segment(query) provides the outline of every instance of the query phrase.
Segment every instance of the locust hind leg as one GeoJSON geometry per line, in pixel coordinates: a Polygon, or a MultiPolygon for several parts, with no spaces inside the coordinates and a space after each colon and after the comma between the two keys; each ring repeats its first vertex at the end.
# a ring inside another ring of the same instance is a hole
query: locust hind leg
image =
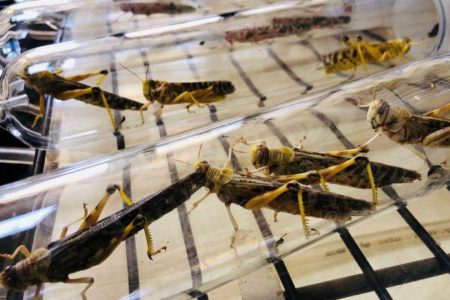
{"type": "Polygon", "coordinates": [[[131,200],[127,197],[123,191],[123,190],[119,185],[111,184],[106,188],[106,190],[104,195],[101,199],[97,205],[91,212],[90,214],[85,217],[83,221],[78,230],[82,230],[95,224],[98,220],[104,208],[110,197],[117,189],[119,193],[120,193],[122,197],[124,202],[128,204],[126,205],[131,205],[131,200]]]}
{"type": "Polygon", "coordinates": [[[82,299],[85,300],[87,299],[86,294],[87,290],[92,286],[94,282],[94,278],[90,277],[82,277],[84,278],[80,278],[72,279],[68,278],[64,281],[62,282],[69,284],[75,284],[84,283],[88,285],[82,290],[81,295],[82,299]]]}
{"type": "Polygon", "coordinates": [[[154,250],[153,245],[153,239],[149,228],[149,224],[146,218],[145,224],[144,231],[146,239],[147,245],[147,254],[150,260],[154,260],[153,259],[152,257],[162,252],[162,250],[167,251],[167,246],[165,246],[161,247],[156,250],[154,250]]]}
{"type": "Polygon", "coordinates": [[[64,76],[65,79],[78,82],[89,78],[98,76],[100,77],[97,81],[95,85],[95,86],[99,86],[104,80],[108,74],[109,73],[108,70],[100,70],[102,71],[88,73],[75,75],[68,76],[64,76]]]}
{"type": "Polygon", "coordinates": [[[95,88],[92,88],[92,92],[100,95],[102,102],[104,106],[107,111],[108,116],[111,122],[114,131],[118,131],[118,127],[116,122],[113,116],[112,109],[110,108],[106,98],[102,90],[97,87],[93,87],[95,88]]]}
{"type": "Polygon", "coordinates": [[[62,230],[60,235],[60,239],[63,239],[67,234],[69,226],[70,226],[84,219],[88,216],[87,206],[84,202],[83,206],[84,216],[64,226],[62,230]]]}
{"type": "Polygon", "coordinates": [[[425,146],[434,146],[438,147],[440,146],[444,147],[449,145],[450,143],[450,127],[445,127],[430,134],[424,138],[422,144],[425,146]]]}
{"type": "Polygon", "coordinates": [[[16,256],[20,253],[21,253],[27,258],[31,256],[31,254],[27,247],[25,245],[21,245],[16,248],[16,250],[11,254],[0,254],[0,257],[4,258],[8,260],[14,260],[16,256]]]}
{"type": "Polygon", "coordinates": [[[449,112],[450,112],[450,103],[449,103],[445,105],[429,112],[424,114],[424,116],[437,117],[441,116],[449,112]]]}
{"type": "Polygon", "coordinates": [[[325,181],[328,180],[337,174],[343,171],[349,167],[355,164],[360,163],[364,164],[366,167],[366,172],[367,172],[372,192],[372,201],[375,206],[377,202],[377,192],[374,178],[370,162],[367,157],[361,156],[357,156],[350,159],[340,164],[323,169],[318,171],[320,175],[322,187],[324,188],[324,191],[328,191],[326,189],[325,181]]]}

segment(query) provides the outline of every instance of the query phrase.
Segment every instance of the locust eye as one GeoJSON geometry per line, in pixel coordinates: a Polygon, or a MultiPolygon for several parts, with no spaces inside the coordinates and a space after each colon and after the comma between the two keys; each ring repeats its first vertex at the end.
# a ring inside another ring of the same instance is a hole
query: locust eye
{"type": "Polygon", "coordinates": [[[261,150],[258,150],[257,155],[257,161],[260,162],[263,160],[264,154],[261,150]]]}
{"type": "Polygon", "coordinates": [[[387,102],[380,100],[380,104],[378,108],[377,109],[377,113],[382,115],[388,112],[390,108],[389,104],[387,102]]]}

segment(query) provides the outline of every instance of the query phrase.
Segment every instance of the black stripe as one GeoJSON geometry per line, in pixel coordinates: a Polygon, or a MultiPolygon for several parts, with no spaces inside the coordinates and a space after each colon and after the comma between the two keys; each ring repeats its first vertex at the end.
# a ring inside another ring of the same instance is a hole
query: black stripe
{"type": "MultiPolygon", "coordinates": [[[[180,224],[182,230],[183,238],[185,245],[186,252],[190,268],[191,278],[194,291],[202,284],[202,276],[198,254],[190,223],[187,212],[186,206],[185,202],[177,208],[180,224]]],[[[177,182],[179,178],[173,155],[170,153],[166,155],[171,181],[173,183],[177,182]]],[[[162,118],[157,118],[156,123],[158,127],[159,131],[160,137],[164,137],[168,135],[162,118]]],[[[147,54],[142,54],[143,50],[141,48],[141,55],[143,59],[143,65],[147,68],[150,64],[147,58],[147,54]]],[[[150,74],[150,67],[149,72],[150,74]]]]}
{"type": "Polygon", "coordinates": [[[309,90],[313,89],[313,85],[304,81],[293,72],[288,66],[273,50],[270,46],[267,46],[267,51],[269,55],[288,76],[295,82],[299,85],[305,87],[305,90],[300,94],[306,94],[309,90]]]}
{"type": "MultiPolygon", "coordinates": [[[[134,294],[134,299],[140,299],[140,295],[138,292],[140,287],[139,272],[135,236],[133,236],[125,240],[125,242],[128,276],[128,290],[129,294],[134,294]]],[[[115,53],[115,49],[113,48],[110,53],[110,76],[112,83],[112,90],[114,94],[118,94],[118,83],[115,53]]],[[[127,164],[123,169],[122,180],[122,185],[126,194],[131,198],[132,197],[131,190],[131,184],[130,171],[131,165],[127,164]]],[[[120,131],[116,131],[114,134],[116,138],[117,148],[119,150],[126,148],[125,138],[120,131]]],[[[121,112],[115,109],[114,114],[116,123],[119,128],[121,127],[121,112]]],[[[107,23],[107,28],[108,34],[112,34],[113,32],[111,23],[108,18],[107,23]]],[[[111,6],[108,6],[109,11],[111,11],[111,6]]],[[[125,208],[127,203],[122,203],[125,208]]]]}
{"type": "Polygon", "coordinates": [[[260,92],[256,87],[252,81],[248,76],[243,70],[240,65],[235,59],[231,53],[229,55],[229,59],[231,63],[235,68],[238,72],[241,78],[246,84],[255,96],[258,97],[259,101],[263,102],[268,98],[260,92]]]}
{"type": "MultiPolygon", "coordinates": [[[[278,275],[287,295],[294,295],[295,291],[292,279],[284,264],[283,260],[279,259],[275,259],[274,264],[278,275]]],[[[252,81],[239,64],[230,52],[229,57],[230,61],[237,71],[240,76],[257,98],[259,99],[258,106],[263,107],[265,106],[263,101],[267,99],[256,87],[252,81]]],[[[270,229],[264,216],[260,210],[252,210],[253,213],[261,233],[266,241],[273,240],[273,234],[270,229]]],[[[270,120],[264,121],[264,123],[284,145],[290,145],[289,141],[275,125],[270,120]]],[[[274,257],[279,253],[272,243],[266,243],[267,248],[268,247],[270,254],[274,257]]],[[[222,143],[225,151],[228,151],[229,145],[222,143]]],[[[237,167],[237,162],[233,165],[237,167]]]]}

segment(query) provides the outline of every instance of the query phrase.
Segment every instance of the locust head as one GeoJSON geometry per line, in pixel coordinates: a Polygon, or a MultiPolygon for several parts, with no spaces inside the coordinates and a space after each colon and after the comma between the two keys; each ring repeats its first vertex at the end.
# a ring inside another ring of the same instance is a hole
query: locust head
{"type": "Polygon", "coordinates": [[[379,130],[386,131],[394,133],[402,129],[412,114],[407,110],[403,108],[390,106],[387,102],[381,99],[382,100],[375,100],[370,104],[369,109],[367,115],[367,120],[371,125],[374,130],[378,132],[379,130]]]}
{"type": "Polygon", "coordinates": [[[209,168],[210,168],[210,164],[206,161],[199,161],[194,164],[194,168],[195,172],[205,173],[205,174],[207,173],[209,168]]]}
{"type": "Polygon", "coordinates": [[[250,152],[250,158],[252,163],[255,168],[259,168],[267,166],[269,163],[269,149],[266,145],[264,141],[262,144],[252,147],[251,151],[250,152]]]}
{"type": "Polygon", "coordinates": [[[8,290],[19,291],[23,291],[26,287],[21,281],[15,266],[7,266],[1,274],[0,272],[0,284],[8,290]]]}
{"type": "Polygon", "coordinates": [[[158,82],[154,80],[149,80],[145,79],[147,80],[143,80],[143,91],[144,97],[148,100],[153,104],[155,100],[157,97],[157,92],[158,82]]]}

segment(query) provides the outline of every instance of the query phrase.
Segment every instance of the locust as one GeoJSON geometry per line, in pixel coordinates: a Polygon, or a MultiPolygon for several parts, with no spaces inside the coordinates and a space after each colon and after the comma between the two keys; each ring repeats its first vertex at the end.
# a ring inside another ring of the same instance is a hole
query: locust
{"type": "Polygon", "coordinates": [[[358,106],[362,108],[368,107],[367,116],[367,120],[376,133],[370,140],[364,143],[366,146],[375,140],[379,135],[385,135],[393,141],[402,144],[416,145],[426,147],[437,147],[446,148],[450,146],[450,119],[444,116],[450,112],[450,103],[423,114],[414,114],[405,108],[397,106],[392,106],[383,99],[377,99],[376,94],[376,87],[374,84],[373,91],[373,98],[370,104],[362,104],[360,100],[356,101],[358,106]]]}
{"type": "Polygon", "coordinates": [[[343,48],[323,56],[322,60],[327,74],[354,69],[356,70],[357,66],[364,65],[368,62],[384,62],[395,58],[404,56],[410,50],[412,43],[409,38],[399,39],[392,39],[385,42],[366,42],[361,36],[357,35],[355,40],[345,35],[341,39],[341,41],[344,46],[343,48]]]}
{"type": "Polygon", "coordinates": [[[450,103],[422,115],[414,114],[405,108],[391,105],[383,99],[376,100],[374,90],[374,99],[369,106],[367,114],[367,120],[378,135],[383,134],[393,141],[402,144],[413,144],[426,147],[439,147],[446,148],[450,147],[450,119],[443,116],[450,111],[450,103]]]}
{"type": "Polygon", "coordinates": [[[156,101],[161,105],[155,115],[157,118],[161,118],[162,111],[165,105],[178,104],[185,103],[187,111],[191,113],[190,108],[194,105],[199,107],[203,107],[207,104],[224,100],[228,94],[234,93],[235,88],[231,81],[210,81],[188,82],[171,82],[149,79],[148,80],[149,68],[147,66],[146,76],[145,80],[141,78],[133,71],[121,64],[124,68],[137,77],[142,83],[143,96],[149,101],[142,107],[141,112],[156,101]]]}
{"type": "Polygon", "coordinates": [[[152,14],[158,14],[156,13],[167,14],[179,14],[193,12],[197,9],[189,5],[177,4],[172,2],[168,3],[157,2],[151,3],[135,2],[133,3],[120,3],[120,9],[125,12],[130,12],[133,14],[143,14],[148,16],[152,14]]]}
{"type": "Polygon", "coordinates": [[[103,70],[96,72],[64,77],[59,75],[61,71],[52,72],[48,71],[41,71],[30,74],[26,68],[18,74],[20,78],[24,80],[27,86],[36,90],[39,95],[39,100],[40,112],[36,118],[32,126],[34,127],[43,116],[45,109],[45,104],[44,95],[49,95],[61,100],[76,99],[92,105],[106,108],[110,120],[115,131],[119,129],[113,117],[111,109],[124,110],[138,110],[142,109],[144,104],[139,102],[116,95],[102,90],[98,87],[108,74],[108,70],[103,70]],[[97,76],[99,77],[94,87],[83,84],[78,81],[97,76]]]}
{"type": "Polygon", "coordinates": [[[275,174],[269,178],[284,182],[294,180],[307,184],[315,184],[318,182],[311,182],[309,175],[312,173],[317,173],[320,183],[325,191],[329,191],[325,182],[358,188],[372,190],[372,201],[374,205],[377,203],[377,197],[376,188],[391,185],[397,183],[408,183],[421,179],[421,175],[415,171],[385,164],[377,162],[370,162],[366,156],[357,154],[366,151],[365,147],[361,147],[339,151],[317,152],[308,151],[301,148],[291,148],[284,146],[277,148],[269,148],[264,141],[262,144],[252,147],[250,154],[250,158],[253,165],[258,169],[262,169],[266,175],[275,174]],[[348,155],[357,155],[349,158],[348,155]]]}
{"type": "MultiPolygon", "coordinates": [[[[239,229],[237,222],[230,209],[231,204],[236,204],[247,209],[269,208],[277,212],[284,212],[300,216],[305,236],[310,237],[313,231],[310,227],[306,216],[310,216],[335,221],[341,223],[350,220],[352,216],[367,216],[375,210],[375,206],[367,201],[329,192],[319,191],[295,181],[285,183],[268,178],[236,174],[229,165],[230,159],[228,159],[222,168],[211,166],[207,161],[200,161],[194,164],[196,172],[205,173],[206,181],[205,186],[208,191],[201,199],[193,203],[191,212],[204,200],[214,192],[225,205],[228,215],[234,229],[234,233],[231,238],[230,247],[234,247],[236,235],[239,229]]],[[[310,173],[310,179],[314,180],[315,175],[310,173]]]]}
{"type": "Polygon", "coordinates": [[[83,283],[87,284],[80,295],[86,300],[86,292],[94,284],[94,279],[90,277],[76,278],[69,278],[69,274],[87,269],[101,263],[108,258],[121,242],[143,229],[147,240],[147,253],[150,259],[155,255],[166,249],[166,246],[154,251],[152,237],[148,228],[150,224],[179,206],[201,187],[205,185],[206,180],[205,173],[195,172],[166,188],[133,204],[120,186],[116,185],[109,185],[102,199],[92,212],[88,214],[86,207],[82,223],[75,233],[66,236],[70,224],[63,228],[60,239],[52,242],[45,247],[37,249],[30,253],[25,245],[21,245],[11,254],[1,254],[0,257],[13,261],[20,252],[25,258],[6,268],[0,274],[0,284],[10,291],[24,291],[28,286],[37,285],[33,299],[39,299],[39,294],[42,284],[46,282],[83,283]],[[117,190],[128,206],[114,214],[99,221],[98,219],[109,198],[117,190]]]}
{"type": "Polygon", "coordinates": [[[341,24],[349,23],[351,19],[349,16],[339,16],[335,17],[321,16],[315,16],[311,17],[292,17],[276,18],[272,19],[271,24],[257,27],[251,27],[235,30],[230,30],[225,33],[225,40],[232,45],[235,42],[249,42],[256,43],[268,39],[279,37],[283,37],[291,35],[299,35],[313,29],[324,28],[330,27],[341,24]]]}

